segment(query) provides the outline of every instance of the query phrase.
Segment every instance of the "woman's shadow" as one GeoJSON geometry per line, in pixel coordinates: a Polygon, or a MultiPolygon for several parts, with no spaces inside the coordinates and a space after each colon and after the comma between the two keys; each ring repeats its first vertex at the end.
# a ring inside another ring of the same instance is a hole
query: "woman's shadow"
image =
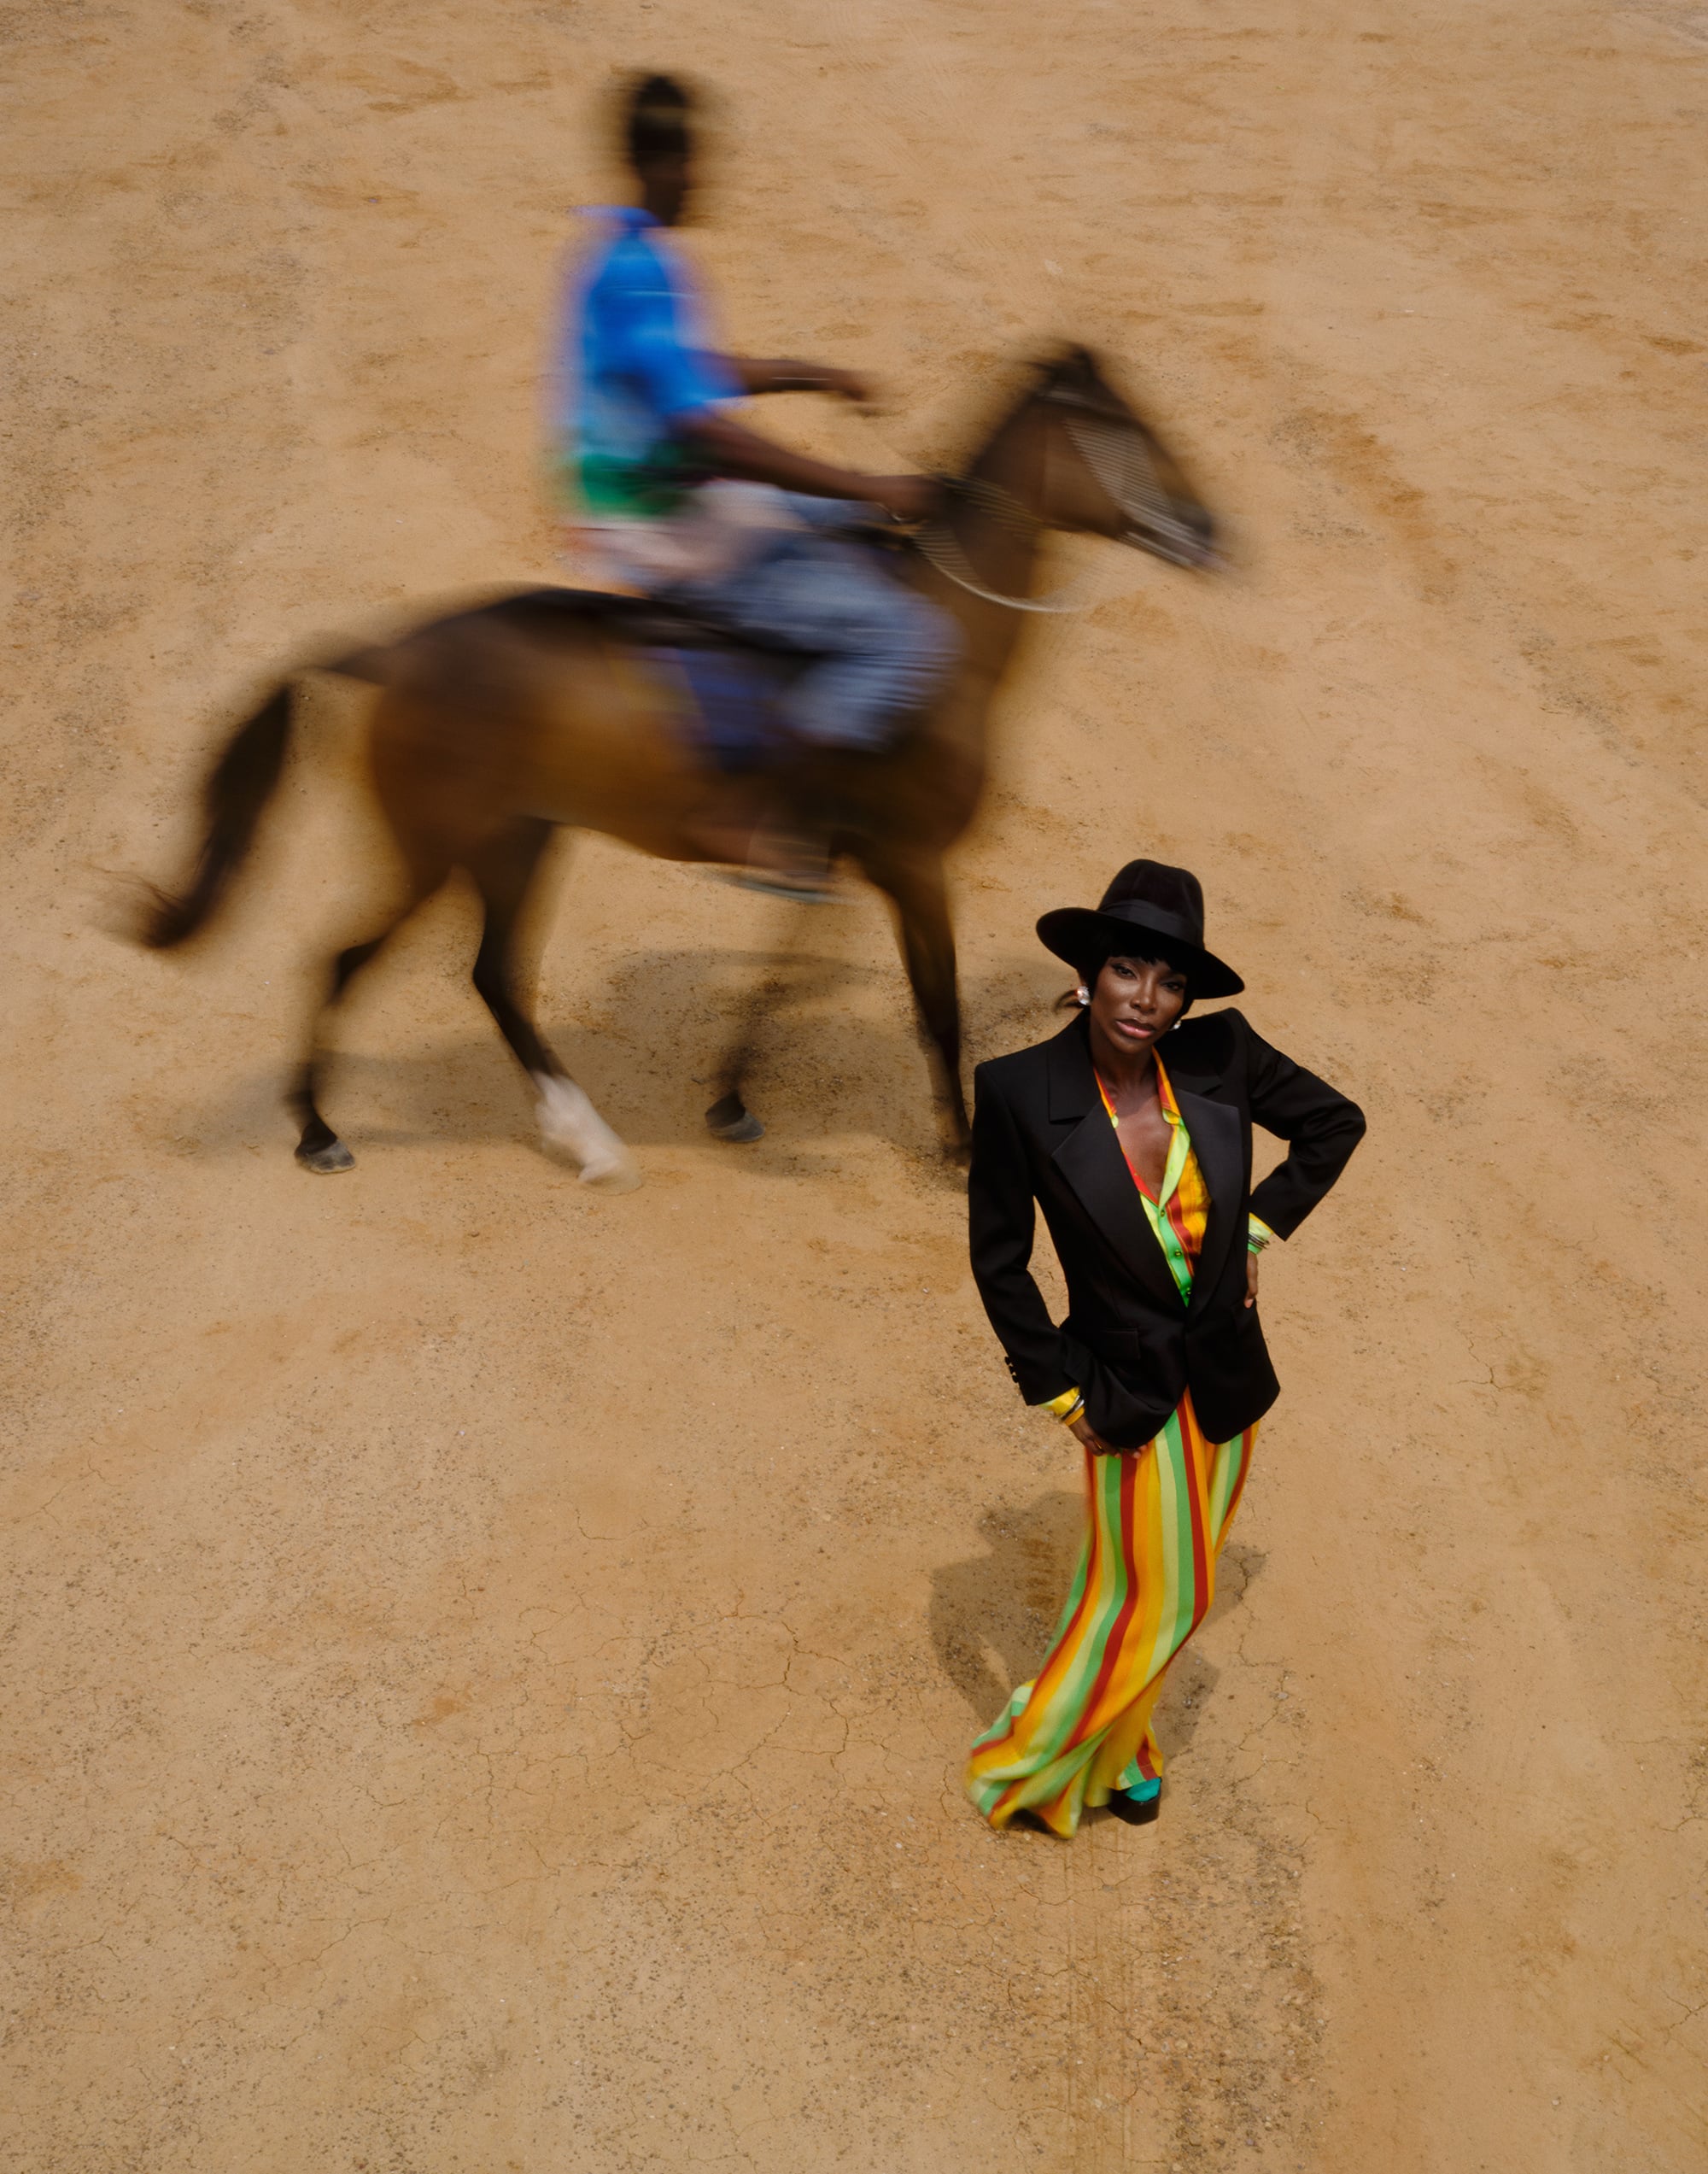
{"type": "MultiPolygon", "coordinates": [[[[1083,1537],[1085,1512],[1083,1496],[1057,1489],[1023,1507],[996,1504],[981,1514],[978,1527],[988,1550],[984,1555],[941,1567],[933,1573],[929,1620],[933,1645],[945,1674],[966,1699],[982,1729],[1004,1708],[1015,1687],[1032,1679],[1050,1646],[1070,1587],[1083,1537]]],[[[1169,1752],[1185,1749],[1220,1673],[1192,1643],[1172,1666],[1158,1709],[1158,1724],[1169,1752]]],[[[1265,1554],[1230,1543],[1219,1562],[1215,1599],[1206,1621],[1213,1621],[1239,1603],[1247,1586],[1265,1566],[1265,1554]]]]}

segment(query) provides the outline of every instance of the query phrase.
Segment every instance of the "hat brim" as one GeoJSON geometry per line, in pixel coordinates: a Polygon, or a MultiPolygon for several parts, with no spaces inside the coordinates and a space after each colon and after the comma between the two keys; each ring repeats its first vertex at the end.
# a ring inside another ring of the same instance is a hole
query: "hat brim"
{"type": "Polygon", "coordinates": [[[1147,935],[1157,940],[1157,947],[1179,962],[1190,978],[1192,1000],[1241,994],[1246,985],[1230,966],[1202,947],[1163,926],[1142,917],[1144,908],[1134,906],[1123,916],[1082,908],[1062,908],[1045,914],[1036,923],[1036,933],[1048,950],[1077,969],[1114,955],[1145,956],[1147,935]]]}

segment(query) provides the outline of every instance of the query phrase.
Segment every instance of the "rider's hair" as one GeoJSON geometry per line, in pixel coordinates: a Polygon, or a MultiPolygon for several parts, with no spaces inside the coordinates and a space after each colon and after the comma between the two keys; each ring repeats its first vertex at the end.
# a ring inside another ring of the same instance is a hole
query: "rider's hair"
{"type": "Polygon", "coordinates": [[[688,91],[674,78],[653,73],[634,81],[624,97],[621,110],[623,145],[629,165],[637,171],[658,159],[687,156],[691,148],[689,121],[694,103],[688,91]]]}

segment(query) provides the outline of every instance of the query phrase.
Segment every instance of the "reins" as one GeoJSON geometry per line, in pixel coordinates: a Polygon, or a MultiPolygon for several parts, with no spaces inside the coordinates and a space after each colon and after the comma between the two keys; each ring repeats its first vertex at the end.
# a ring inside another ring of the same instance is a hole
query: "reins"
{"type": "MultiPolygon", "coordinates": [[[[1068,601],[1090,586],[1084,577],[1044,600],[1015,596],[986,588],[977,580],[975,571],[948,520],[939,519],[927,524],[914,539],[915,548],[932,565],[964,591],[1008,609],[1038,613],[1072,612],[1089,608],[1089,602],[1068,601]]],[[[997,524],[1030,542],[1046,524],[1019,499],[1002,487],[979,478],[943,477],[939,479],[948,499],[966,501],[983,509],[997,524]]]]}

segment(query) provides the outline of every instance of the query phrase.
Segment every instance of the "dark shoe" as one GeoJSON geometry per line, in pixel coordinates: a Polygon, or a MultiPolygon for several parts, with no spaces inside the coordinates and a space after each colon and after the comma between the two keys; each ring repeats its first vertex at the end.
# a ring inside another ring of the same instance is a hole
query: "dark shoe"
{"type": "Polygon", "coordinates": [[[1117,1792],[1109,1798],[1107,1809],[1124,1823],[1138,1825],[1154,1823],[1160,1816],[1161,1790],[1141,1800],[1124,1792],[1117,1792]]]}

